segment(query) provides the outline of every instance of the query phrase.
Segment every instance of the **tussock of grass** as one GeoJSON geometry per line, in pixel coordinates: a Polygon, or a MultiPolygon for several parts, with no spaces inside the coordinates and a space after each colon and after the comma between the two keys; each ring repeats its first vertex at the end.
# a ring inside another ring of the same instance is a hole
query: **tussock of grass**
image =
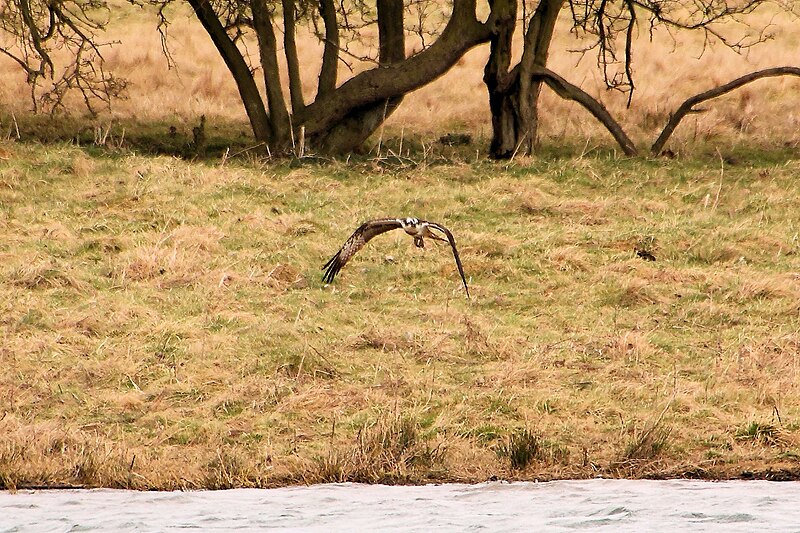
{"type": "Polygon", "coordinates": [[[543,455],[539,438],[528,430],[523,430],[509,436],[507,441],[498,446],[497,451],[497,455],[502,458],[508,458],[511,469],[518,470],[523,469],[539,458],[543,455]]]}
{"type": "Polygon", "coordinates": [[[784,447],[791,442],[787,437],[786,431],[770,423],[761,423],[753,421],[736,431],[736,438],[743,441],[750,441],[754,443],[772,447],[784,447]]]}
{"type": "Polygon", "coordinates": [[[445,441],[421,426],[419,421],[405,417],[396,417],[359,428],[355,446],[348,454],[331,450],[328,456],[318,459],[314,481],[329,482],[342,482],[346,481],[391,483],[406,482],[425,478],[433,480],[440,476],[447,479],[445,458],[447,453],[445,441]]]}
{"type": "Polygon", "coordinates": [[[753,158],[726,171],[726,184],[715,209],[704,207],[703,196],[716,187],[686,176],[713,175],[720,163],[713,158],[671,162],[616,159],[608,155],[552,156],[503,164],[457,162],[378,171],[370,163],[299,166],[199,163],[119,152],[95,157],[76,146],[9,144],[10,156],[0,164],[0,287],[0,479],[5,487],[63,484],[141,488],[217,488],[341,480],[399,483],[506,478],[671,475],[700,468],[706,475],[735,476],[744,469],[795,468],[799,402],[797,271],[798,164],[753,158]],[[381,215],[419,216],[444,223],[455,233],[473,297],[467,301],[447,246],[416,249],[400,231],[378,237],[353,258],[331,287],[322,285],[320,268],[362,220],[381,215]],[[775,409],[781,412],[775,428],[744,431],[742,421],[767,419],[775,409]],[[643,245],[655,254],[655,262],[636,255],[643,245]],[[668,401],[666,420],[654,424],[668,401]]]}

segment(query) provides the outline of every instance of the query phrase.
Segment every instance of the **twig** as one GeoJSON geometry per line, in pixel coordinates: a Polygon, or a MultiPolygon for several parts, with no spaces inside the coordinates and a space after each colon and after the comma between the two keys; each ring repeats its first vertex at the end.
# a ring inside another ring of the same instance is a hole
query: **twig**
{"type": "Polygon", "coordinates": [[[303,158],[304,157],[305,147],[305,127],[304,125],[300,127],[300,141],[299,154],[299,158],[303,158]]]}
{"type": "Polygon", "coordinates": [[[14,113],[12,111],[12,118],[14,125],[17,138],[17,140],[21,140],[21,137],[17,121],[14,113]]]}
{"type": "Polygon", "coordinates": [[[712,205],[712,210],[716,210],[718,204],[719,198],[721,192],[722,184],[724,176],[724,160],[718,148],[717,153],[720,159],[721,168],[720,175],[720,180],[718,188],[715,197],[715,199],[712,205]]]}

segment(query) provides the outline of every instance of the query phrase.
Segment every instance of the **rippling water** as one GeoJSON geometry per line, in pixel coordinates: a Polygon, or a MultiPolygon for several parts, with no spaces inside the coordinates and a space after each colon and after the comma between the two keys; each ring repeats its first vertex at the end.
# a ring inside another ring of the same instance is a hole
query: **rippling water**
{"type": "Polygon", "coordinates": [[[800,531],[800,482],[734,481],[729,482],[599,480],[536,483],[501,483],[432,485],[415,487],[336,484],[274,489],[250,489],[186,492],[139,492],[116,490],[19,491],[15,494],[0,491],[0,532],[35,531],[137,531],[213,530],[262,531],[266,529],[286,529],[300,531],[357,531],[383,529],[410,531],[521,531],[558,531],[587,529],[611,531],[800,531]]]}

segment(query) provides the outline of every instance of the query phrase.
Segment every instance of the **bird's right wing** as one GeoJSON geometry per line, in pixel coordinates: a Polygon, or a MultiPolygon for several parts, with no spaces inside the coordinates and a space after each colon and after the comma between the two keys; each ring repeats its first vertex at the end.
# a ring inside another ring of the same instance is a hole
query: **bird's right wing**
{"type": "Polygon", "coordinates": [[[322,268],[325,272],[322,279],[326,283],[331,283],[339,272],[349,260],[354,255],[370,240],[376,236],[394,229],[403,227],[400,219],[394,218],[384,218],[366,222],[357,228],[340,249],[322,268]]]}
{"type": "Polygon", "coordinates": [[[431,229],[435,229],[443,233],[446,237],[451,247],[456,264],[459,273],[468,299],[470,298],[469,290],[463,268],[456,246],[455,240],[449,229],[439,224],[431,222],[426,222],[431,229]]]}

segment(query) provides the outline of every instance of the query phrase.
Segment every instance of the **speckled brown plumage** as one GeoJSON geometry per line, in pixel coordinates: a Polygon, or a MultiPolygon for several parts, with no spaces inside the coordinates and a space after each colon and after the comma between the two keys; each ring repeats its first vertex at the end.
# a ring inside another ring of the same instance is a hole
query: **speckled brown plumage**
{"type": "Polygon", "coordinates": [[[394,229],[402,228],[407,233],[413,237],[415,245],[419,247],[424,247],[424,236],[449,243],[452,249],[456,264],[468,298],[469,292],[461,261],[457,251],[453,234],[446,228],[438,224],[414,218],[383,218],[366,222],[357,228],[340,249],[322,268],[325,272],[322,279],[326,283],[332,283],[338,273],[353,256],[370,240],[376,236],[394,229]],[[446,239],[436,235],[430,230],[435,230],[445,234],[446,239]]]}

